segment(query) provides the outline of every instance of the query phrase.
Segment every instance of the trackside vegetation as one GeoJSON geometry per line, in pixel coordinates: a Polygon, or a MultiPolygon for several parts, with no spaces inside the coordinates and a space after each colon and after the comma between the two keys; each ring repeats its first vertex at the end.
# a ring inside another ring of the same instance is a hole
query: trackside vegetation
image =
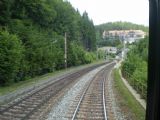
{"type": "Polygon", "coordinates": [[[127,119],[136,120],[145,120],[145,111],[144,109],[138,102],[126,87],[121,79],[119,72],[119,69],[115,69],[113,72],[114,82],[115,91],[117,92],[117,101],[122,111],[122,113],[124,113],[127,118],[127,119]]]}
{"type": "Polygon", "coordinates": [[[0,3],[0,86],[4,86],[9,85],[16,82],[27,80],[36,76],[59,70],[64,68],[64,34],[67,33],[67,46],[68,60],[67,58],[68,67],[84,64],[90,63],[96,60],[96,55],[94,51],[96,50],[96,38],[95,29],[92,20],[89,18],[87,13],[85,12],[81,15],[78,10],[75,10],[69,2],[62,0],[1,0],[0,3]]]}
{"type": "Polygon", "coordinates": [[[127,55],[127,57],[123,63],[122,66],[122,73],[123,75],[134,88],[137,92],[141,94],[142,97],[146,99],[147,85],[147,69],[148,53],[148,37],[147,37],[132,45],[131,44],[130,50],[127,55]]]}

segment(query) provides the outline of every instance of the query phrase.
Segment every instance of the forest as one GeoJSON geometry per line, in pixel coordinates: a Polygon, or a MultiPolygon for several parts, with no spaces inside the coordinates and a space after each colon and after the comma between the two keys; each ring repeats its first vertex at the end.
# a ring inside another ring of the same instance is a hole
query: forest
{"type": "Polygon", "coordinates": [[[130,30],[131,29],[136,30],[137,29],[142,30],[146,32],[148,32],[148,27],[147,26],[135,24],[130,22],[125,22],[120,21],[116,22],[110,22],[102,24],[96,26],[96,30],[99,31],[107,30],[105,31],[113,30],[130,30]]]}
{"type": "Polygon", "coordinates": [[[147,70],[148,54],[148,37],[147,37],[143,39],[131,46],[129,52],[127,54],[127,58],[125,60],[122,65],[122,73],[125,78],[127,78],[128,82],[140,93],[142,97],[146,99],[147,83],[147,70]]]}
{"type": "Polygon", "coordinates": [[[68,67],[73,66],[90,63],[97,58],[94,52],[96,49],[96,36],[95,29],[94,25],[92,21],[88,16],[87,12],[85,12],[81,15],[78,10],[75,10],[69,2],[61,0],[1,0],[0,3],[0,66],[0,86],[5,86],[17,82],[29,79],[30,78],[64,68],[64,38],[65,32],[67,35],[67,52],[68,60],[67,58],[68,67]]]}

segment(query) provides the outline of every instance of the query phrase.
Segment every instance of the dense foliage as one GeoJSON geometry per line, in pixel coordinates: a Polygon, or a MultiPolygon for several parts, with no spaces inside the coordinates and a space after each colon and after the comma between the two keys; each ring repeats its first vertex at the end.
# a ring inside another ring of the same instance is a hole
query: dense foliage
{"type": "Polygon", "coordinates": [[[129,22],[124,22],[118,21],[120,22],[110,22],[99,25],[96,26],[96,30],[99,30],[103,32],[103,30],[109,31],[110,30],[131,30],[129,29],[138,30],[136,29],[142,30],[146,32],[148,32],[148,27],[144,26],[145,25],[140,25],[129,22]]]}
{"type": "Polygon", "coordinates": [[[1,84],[5,82],[9,82],[9,80],[12,80],[15,76],[16,78],[16,72],[17,74],[20,66],[20,62],[23,56],[22,51],[23,53],[23,48],[21,44],[21,42],[17,37],[16,35],[11,35],[7,32],[0,32],[0,40],[1,38],[0,43],[1,47],[0,48],[0,64],[1,62],[0,67],[0,81],[1,79],[0,84],[1,84]]]}
{"type": "Polygon", "coordinates": [[[117,30],[132,30],[130,29],[137,30],[142,30],[146,32],[148,32],[148,27],[141,25],[134,24],[129,22],[123,22],[119,21],[121,22],[110,22],[99,25],[96,26],[96,32],[97,44],[101,46],[107,46],[105,45],[110,46],[116,46],[120,45],[120,40],[118,39],[112,40],[114,39],[110,40],[105,38],[104,40],[102,37],[102,35],[104,31],[117,30]]]}
{"type": "Polygon", "coordinates": [[[17,82],[32,77],[54,71],[60,69],[64,68],[64,34],[67,33],[67,40],[68,58],[67,60],[69,68],[71,66],[83,64],[92,62],[96,57],[93,51],[96,50],[96,42],[95,29],[92,20],[90,20],[86,12],[82,15],[76,10],[72,7],[70,3],[62,0],[1,0],[0,3],[0,66],[0,85],[6,85],[13,82],[17,82]]]}
{"type": "Polygon", "coordinates": [[[97,42],[98,46],[110,46],[117,47],[121,45],[122,44],[121,40],[117,39],[113,39],[111,40],[107,39],[103,39],[97,42]]]}
{"type": "Polygon", "coordinates": [[[146,98],[147,84],[147,69],[148,53],[148,37],[144,39],[143,39],[139,42],[132,46],[132,47],[129,52],[128,51],[127,57],[124,62],[122,66],[122,72],[123,74],[134,88],[142,95],[142,97],[146,98]]]}

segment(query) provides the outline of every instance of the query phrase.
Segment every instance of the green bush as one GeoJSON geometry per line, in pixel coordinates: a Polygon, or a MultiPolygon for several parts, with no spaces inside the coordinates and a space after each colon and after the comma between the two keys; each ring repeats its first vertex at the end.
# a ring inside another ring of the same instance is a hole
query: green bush
{"type": "Polygon", "coordinates": [[[122,66],[122,73],[124,77],[126,77],[129,82],[137,91],[138,92],[140,93],[142,97],[146,99],[147,83],[147,64],[148,48],[148,38],[146,38],[142,40],[134,45],[130,50],[127,55],[127,57],[123,63],[122,66]]]}
{"type": "Polygon", "coordinates": [[[18,73],[21,66],[21,61],[23,56],[23,52],[24,50],[20,40],[19,39],[16,35],[9,34],[9,32],[5,31],[1,31],[0,34],[0,85],[4,85],[9,84],[9,83],[14,81],[16,77],[17,73],[18,73]]]}
{"type": "Polygon", "coordinates": [[[87,64],[92,62],[97,59],[96,58],[96,57],[94,53],[85,51],[83,47],[82,46],[77,44],[76,42],[72,42],[70,45],[70,50],[68,52],[69,56],[68,54],[68,65],[71,66],[76,65],[87,64]]]}

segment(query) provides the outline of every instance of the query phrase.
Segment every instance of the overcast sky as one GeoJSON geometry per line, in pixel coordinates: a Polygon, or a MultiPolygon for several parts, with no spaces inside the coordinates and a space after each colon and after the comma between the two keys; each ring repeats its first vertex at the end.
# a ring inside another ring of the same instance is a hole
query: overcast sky
{"type": "Polygon", "coordinates": [[[78,8],[81,14],[86,10],[89,16],[93,21],[95,25],[96,25],[108,22],[121,21],[126,21],[135,23],[140,24],[147,25],[148,27],[149,21],[149,0],[67,0],[76,8],[78,8]]]}

